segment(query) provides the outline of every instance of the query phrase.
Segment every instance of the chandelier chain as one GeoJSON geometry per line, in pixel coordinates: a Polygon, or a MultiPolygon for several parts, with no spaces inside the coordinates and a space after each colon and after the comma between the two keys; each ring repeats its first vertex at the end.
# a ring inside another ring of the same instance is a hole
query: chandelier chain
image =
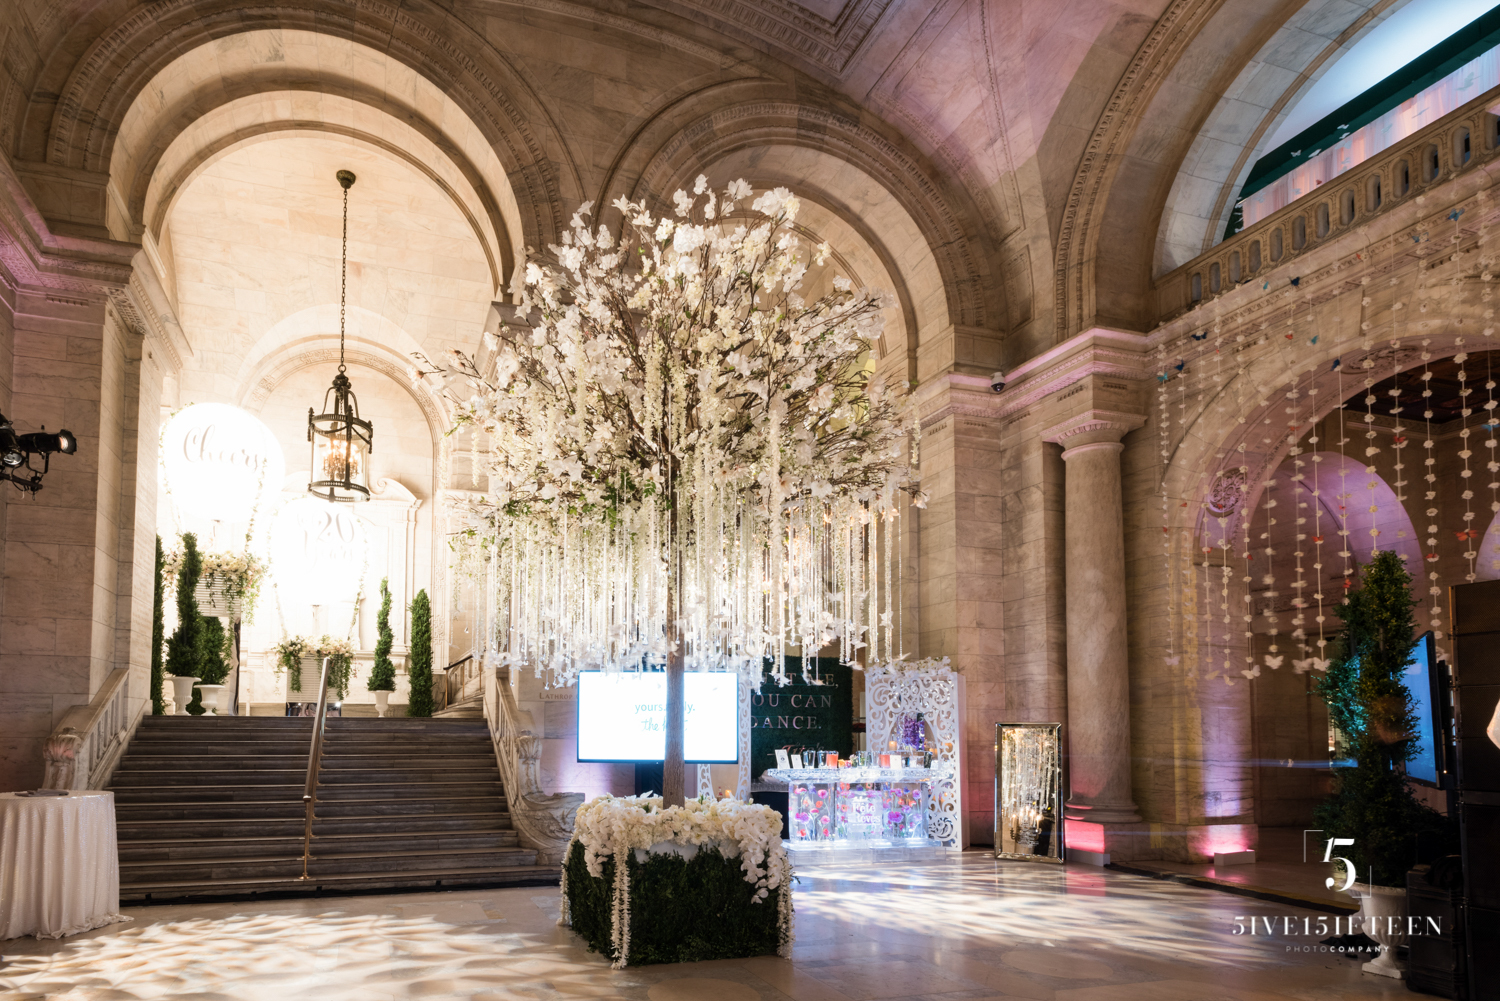
{"type": "Polygon", "coordinates": [[[341,255],[341,288],[340,311],[340,362],[338,370],[342,375],[346,370],[344,357],[345,335],[345,321],[347,278],[347,217],[348,186],[343,188],[343,225],[341,255]]]}

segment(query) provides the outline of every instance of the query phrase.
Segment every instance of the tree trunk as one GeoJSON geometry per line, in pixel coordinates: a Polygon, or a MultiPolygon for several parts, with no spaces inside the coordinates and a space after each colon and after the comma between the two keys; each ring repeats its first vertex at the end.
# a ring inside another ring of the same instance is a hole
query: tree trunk
{"type": "Polygon", "coordinates": [[[677,648],[668,656],[666,676],[666,746],[663,770],[663,795],[665,807],[680,806],[685,802],[686,770],[684,760],[684,652],[678,636],[677,648]]]}

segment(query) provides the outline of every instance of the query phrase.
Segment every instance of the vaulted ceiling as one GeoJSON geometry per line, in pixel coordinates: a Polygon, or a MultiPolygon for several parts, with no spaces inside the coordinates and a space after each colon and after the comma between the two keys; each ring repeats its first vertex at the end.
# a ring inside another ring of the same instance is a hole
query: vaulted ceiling
{"type": "MultiPolygon", "coordinates": [[[[0,145],[47,218],[79,232],[102,233],[115,211],[114,236],[130,239],[143,228],[149,170],[112,195],[101,180],[120,168],[115,141],[150,80],[189,51],[216,44],[213,66],[183,76],[186,90],[160,107],[130,155],[152,169],[172,141],[205,115],[258,94],[314,89],[410,123],[418,142],[457,148],[452,184],[473,202],[499,272],[515,249],[552,240],[576,203],[650,186],[757,148],[809,148],[853,166],[889,199],[889,234],[910,223],[935,265],[939,290],[906,288],[909,315],[938,293],[948,331],[952,367],[1013,365],[1094,324],[1145,330],[1151,277],[1210,246],[1222,227],[1231,193],[1292,105],[1338,57],[1406,0],[614,0],[401,0],[11,0],[15,14],[0,24],[0,145]],[[298,68],[246,56],[232,39],[256,31],[303,31],[345,38],[355,55],[298,68]],[[42,175],[61,170],[70,179],[67,193],[42,175]],[[509,180],[493,184],[484,156],[509,180]],[[94,229],[78,204],[96,202],[94,229]]],[[[867,231],[871,251],[901,280],[900,252],[867,231]]],[[[821,203],[854,227],[861,207],[824,190],[821,203]]]]}

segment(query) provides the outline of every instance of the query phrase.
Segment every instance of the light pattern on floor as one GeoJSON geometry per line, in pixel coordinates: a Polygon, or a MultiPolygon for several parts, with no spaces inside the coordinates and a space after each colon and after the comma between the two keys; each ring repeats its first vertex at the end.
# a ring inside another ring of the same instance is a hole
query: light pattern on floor
{"type": "Polygon", "coordinates": [[[258,1001],[466,998],[488,1001],[618,998],[630,1001],[843,1001],[1029,998],[1046,1001],[1345,1001],[1411,997],[1404,984],[1360,974],[1356,963],[1333,955],[1287,952],[1287,945],[1315,945],[1317,939],[1234,936],[1234,916],[1304,916],[1311,913],[1241,897],[1088,868],[1002,863],[971,853],[961,859],[903,869],[808,870],[796,886],[798,944],[792,961],[768,958],[612,970],[557,921],[556,891],[522,889],[129,909],[135,920],[60,941],[12,940],[0,944],[0,997],[57,1001],[133,1001],[139,999],[258,1001]]]}

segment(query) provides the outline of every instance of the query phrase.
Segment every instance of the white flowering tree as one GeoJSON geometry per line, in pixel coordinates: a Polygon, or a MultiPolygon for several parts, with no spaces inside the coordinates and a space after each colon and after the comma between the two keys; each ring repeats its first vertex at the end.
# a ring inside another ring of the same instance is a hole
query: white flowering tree
{"type": "Polygon", "coordinates": [[[674,217],[654,218],[643,202],[615,201],[625,220],[620,237],[591,223],[586,203],[549,257],[532,256],[512,292],[529,329],[488,334],[478,362],[458,351],[441,366],[419,355],[413,377],[437,381],[456,406],[458,424],[469,429],[488,490],[460,507],[468,525],[456,538],[466,565],[483,575],[492,655],[568,682],[577,671],[665,665],[668,675],[667,804],[682,803],[682,671],[737,670],[756,688],[768,660],[779,675],[787,652],[815,653],[833,643],[844,658],[893,658],[893,531],[879,529],[898,516],[900,491],[915,491],[903,403],[873,370],[870,348],[882,329],[883,297],[836,277],[828,294],[808,302],[799,293],[811,263],[824,264],[829,247],[808,247],[792,227],[799,201],[784,188],[754,194],[743,180],[716,194],[700,176],[692,193],[676,192],[674,217]]]}

